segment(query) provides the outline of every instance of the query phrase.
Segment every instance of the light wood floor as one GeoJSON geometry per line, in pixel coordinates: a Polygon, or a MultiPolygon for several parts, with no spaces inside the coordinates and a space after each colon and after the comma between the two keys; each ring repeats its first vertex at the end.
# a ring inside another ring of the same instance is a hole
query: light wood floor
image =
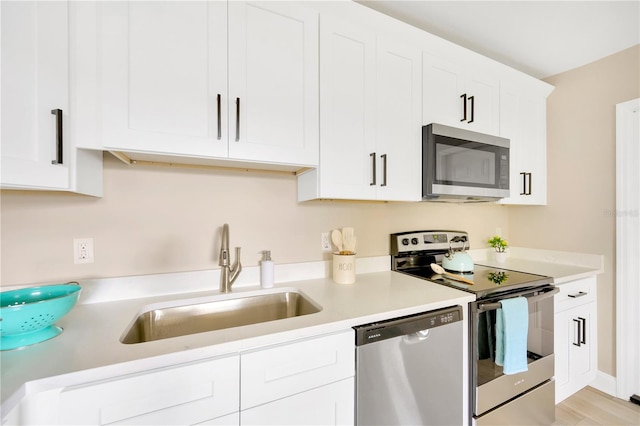
{"type": "Polygon", "coordinates": [[[586,387],[570,397],[566,399],[556,406],[556,421],[552,426],[581,425],[630,425],[635,426],[640,425],[640,406],[633,403],[616,398],[599,391],[591,387],[586,387]]]}

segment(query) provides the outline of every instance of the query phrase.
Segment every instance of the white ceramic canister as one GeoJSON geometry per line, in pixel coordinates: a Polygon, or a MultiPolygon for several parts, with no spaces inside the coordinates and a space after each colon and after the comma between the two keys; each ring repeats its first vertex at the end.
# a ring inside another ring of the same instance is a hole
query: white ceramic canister
{"type": "Polygon", "coordinates": [[[351,284],[355,282],[356,268],[355,258],[355,254],[344,255],[333,253],[333,279],[335,283],[342,284],[351,284]]]}

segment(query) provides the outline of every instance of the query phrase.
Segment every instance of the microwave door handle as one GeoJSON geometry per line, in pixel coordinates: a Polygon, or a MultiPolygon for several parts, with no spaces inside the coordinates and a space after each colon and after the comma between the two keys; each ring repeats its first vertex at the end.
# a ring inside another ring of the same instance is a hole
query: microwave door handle
{"type": "MultiPolygon", "coordinates": [[[[555,287],[554,288],[539,295],[535,296],[527,297],[526,295],[527,293],[519,295],[515,295],[512,297],[517,297],[522,296],[526,297],[529,303],[534,303],[552,296],[559,292],[559,288],[555,287]]],[[[480,303],[478,306],[478,311],[487,311],[496,310],[502,307],[498,301],[494,303],[480,303]]]]}

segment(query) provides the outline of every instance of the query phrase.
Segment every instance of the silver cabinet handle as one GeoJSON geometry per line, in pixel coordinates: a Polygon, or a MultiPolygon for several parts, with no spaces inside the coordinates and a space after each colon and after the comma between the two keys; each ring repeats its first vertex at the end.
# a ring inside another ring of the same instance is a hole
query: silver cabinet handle
{"type": "Polygon", "coordinates": [[[370,186],[372,186],[376,185],[376,173],[377,175],[376,166],[376,153],[374,152],[372,153],[370,153],[370,157],[372,160],[372,181],[370,182],[370,186]]]}
{"type": "Polygon", "coordinates": [[[221,96],[219,93],[217,96],[217,140],[221,140],[222,133],[221,128],[221,96]]]}
{"type": "Polygon", "coordinates": [[[235,140],[237,143],[240,139],[240,98],[236,98],[236,135],[235,140]]]}
{"type": "Polygon", "coordinates": [[[382,187],[387,186],[387,154],[382,154],[381,157],[383,161],[383,181],[381,185],[382,187]]]}
{"type": "Polygon", "coordinates": [[[52,160],[52,164],[63,164],[63,110],[59,109],[51,109],[51,114],[55,115],[56,119],[56,159],[52,160]]]}
{"type": "Polygon", "coordinates": [[[577,298],[582,297],[588,295],[588,293],[587,292],[579,291],[578,293],[574,294],[569,294],[568,297],[573,298],[577,298]]]}

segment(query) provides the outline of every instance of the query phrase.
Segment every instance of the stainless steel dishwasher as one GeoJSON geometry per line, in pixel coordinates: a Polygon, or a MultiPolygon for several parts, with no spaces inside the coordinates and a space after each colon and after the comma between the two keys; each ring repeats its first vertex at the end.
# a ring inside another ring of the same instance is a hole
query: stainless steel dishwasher
{"type": "Polygon", "coordinates": [[[356,425],[461,425],[465,422],[463,418],[463,336],[462,307],[456,306],[429,312],[355,327],[356,332],[356,425]]]}

